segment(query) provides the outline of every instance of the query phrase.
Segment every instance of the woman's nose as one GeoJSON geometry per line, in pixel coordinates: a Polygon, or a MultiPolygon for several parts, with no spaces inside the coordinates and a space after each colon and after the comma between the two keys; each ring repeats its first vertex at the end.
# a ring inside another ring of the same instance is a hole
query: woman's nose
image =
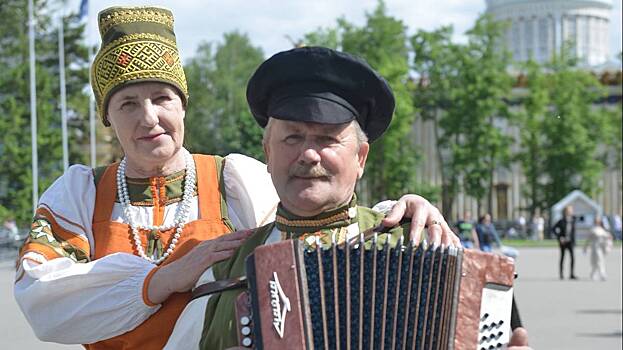
{"type": "Polygon", "coordinates": [[[156,108],[155,107],[151,102],[151,100],[146,100],[143,105],[143,117],[141,120],[143,125],[148,127],[152,127],[158,124],[159,120],[156,108]]]}

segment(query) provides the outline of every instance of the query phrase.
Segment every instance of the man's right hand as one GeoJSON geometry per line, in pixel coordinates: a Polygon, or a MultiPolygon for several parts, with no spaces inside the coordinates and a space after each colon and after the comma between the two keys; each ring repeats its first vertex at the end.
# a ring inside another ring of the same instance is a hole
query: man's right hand
{"type": "Polygon", "coordinates": [[[147,295],[149,301],[155,304],[159,304],[163,302],[172,294],[178,292],[185,292],[192,289],[201,275],[211,266],[220,261],[230,258],[238,247],[249,237],[252,232],[251,230],[244,230],[222,236],[212,240],[203,241],[179,259],[171,263],[158,268],[158,269],[153,275],[148,286],[147,295]]]}

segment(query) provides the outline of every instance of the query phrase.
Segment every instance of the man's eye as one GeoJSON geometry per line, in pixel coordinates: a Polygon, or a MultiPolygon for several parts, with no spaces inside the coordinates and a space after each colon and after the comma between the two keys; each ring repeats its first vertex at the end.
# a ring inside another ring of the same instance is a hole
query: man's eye
{"type": "Polygon", "coordinates": [[[304,138],[300,135],[290,135],[286,137],[285,136],[284,142],[289,145],[292,145],[297,143],[301,141],[304,138]]]}
{"type": "Polygon", "coordinates": [[[338,142],[339,141],[335,138],[330,136],[322,136],[318,138],[318,142],[321,144],[325,145],[334,144],[338,142]]]}

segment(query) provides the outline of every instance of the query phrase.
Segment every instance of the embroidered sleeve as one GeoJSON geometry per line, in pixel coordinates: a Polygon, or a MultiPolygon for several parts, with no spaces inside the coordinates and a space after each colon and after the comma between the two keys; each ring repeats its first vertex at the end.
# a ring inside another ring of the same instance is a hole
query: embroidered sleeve
{"type": "Polygon", "coordinates": [[[143,302],[142,290],[146,275],[155,267],[141,258],[130,254],[117,253],[86,263],[78,263],[67,257],[60,257],[41,264],[25,259],[21,263],[24,274],[14,287],[14,295],[19,305],[39,340],[69,344],[87,344],[117,336],[135,328],[158,310],[160,306],[150,307],[143,302]]]}
{"type": "Polygon", "coordinates": [[[84,166],[71,166],[42,196],[27,239],[21,250],[14,288],[15,299],[38,338],[42,340],[71,344],[86,344],[113,337],[134,329],[160,308],[145,305],[142,294],[144,280],[154,266],[141,258],[129,254],[117,253],[92,261],[93,241],[91,225],[94,210],[95,190],[91,169],[84,166]]]}

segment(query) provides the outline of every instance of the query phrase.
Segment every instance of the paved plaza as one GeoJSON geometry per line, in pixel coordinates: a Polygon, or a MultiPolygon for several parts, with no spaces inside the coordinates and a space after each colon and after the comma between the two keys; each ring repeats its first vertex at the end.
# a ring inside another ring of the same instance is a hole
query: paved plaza
{"type": "MultiPolygon", "coordinates": [[[[577,281],[559,280],[557,271],[558,249],[540,248],[521,249],[517,264],[519,277],[516,281],[515,292],[523,323],[529,332],[532,347],[539,350],[608,349],[621,350],[622,340],[621,268],[621,249],[619,246],[607,256],[608,282],[593,282],[588,279],[589,269],[589,259],[587,255],[583,255],[581,249],[576,249],[576,274],[581,278],[577,281]]],[[[13,267],[9,261],[0,262],[0,349],[10,350],[17,349],[80,349],[80,346],[68,346],[44,343],[37,341],[14,301],[12,293],[13,267]]]]}

